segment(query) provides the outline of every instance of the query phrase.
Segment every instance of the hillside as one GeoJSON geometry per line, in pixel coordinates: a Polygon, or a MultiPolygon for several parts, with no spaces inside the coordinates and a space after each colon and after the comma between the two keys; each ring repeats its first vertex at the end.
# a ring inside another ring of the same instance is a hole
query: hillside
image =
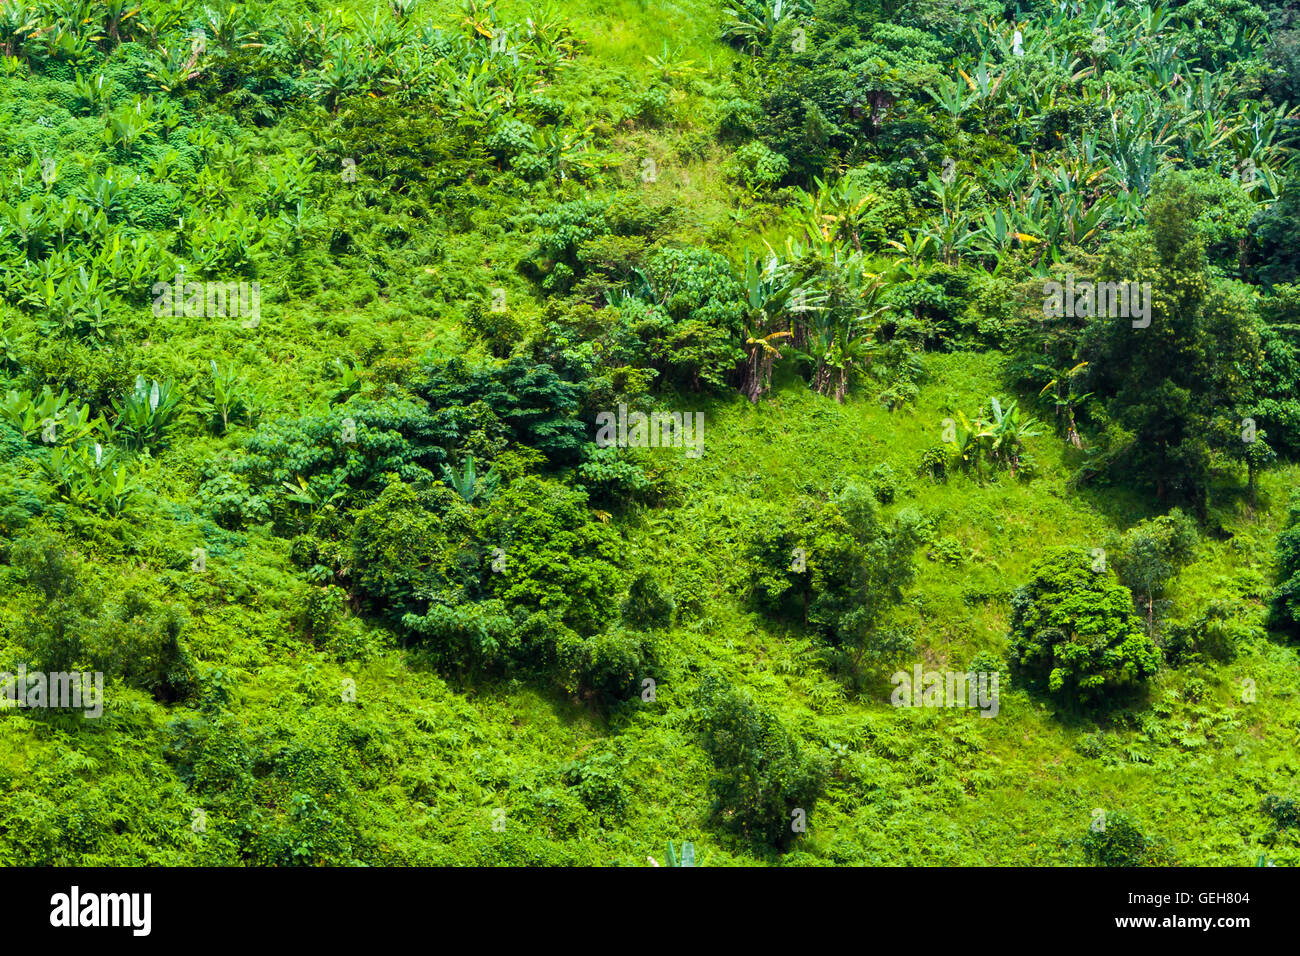
{"type": "Polygon", "coordinates": [[[933,0],[443,2],[195,4],[1,0],[0,89],[0,675],[98,674],[100,705],[51,706],[51,686],[0,713],[0,865],[664,865],[686,842],[702,865],[1255,865],[1300,863],[1300,644],[1300,285],[1300,18],[1293,3],[933,0]],[[897,690],[924,673],[986,675],[996,691],[967,705],[897,690]]]}

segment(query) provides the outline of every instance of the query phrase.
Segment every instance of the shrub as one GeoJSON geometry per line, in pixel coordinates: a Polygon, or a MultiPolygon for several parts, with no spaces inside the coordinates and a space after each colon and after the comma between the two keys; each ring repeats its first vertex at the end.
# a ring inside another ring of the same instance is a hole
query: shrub
{"type": "Polygon", "coordinates": [[[1111,544],[1108,552],[1119,579],[1132,593],[1138,610],[1146,618],[1148,633],[1154,635],[1158,612],[1166,603],[1162,598],[1179,567],[1191,561],[1198,538],[1195,523],[1178,508],[1173,508],[1169,514],[1140,522],[1111,544]]]}
{"type": "Polygon", "coordinates": [[[672,598],[651,574],[641,574],[634,579],[629,588],[627,597],[622,606],[622,616],[624,623],[633,628],[648,629],[667,627],[671,622],[674,606],[672,598]]]}
{"type": "Polygon", "coordinates": [[[797,836],[792,824],[792,813],[801,809],[809,819],[826,782],[827,770],[823,761],[803,753],[797,741],[774,716],[758,707],[746,692],[722,687],[716,679],[707,680],[700,691],[702,743],[717,771],[708,784],[714,799],[713,816],[724,826],[783,850],[797,836]]]}
{"type": "Polygon", "coordinates": [[[1158,668],[1161,653],[1133,613],[1131,592],[1116,580],[1111,569],[1096,571],[1089,553],[1077,548],[1052,548],[1034,567],[1030,581],[1013,594],[1010,649],[1012,669],[1022,675],[1030,687],[1046,691],[1063,703],[1092,705],[1106,703],[1115,693],[1142,685],[1158,668]]]}
{"type": "Polygon", "coordinates": [[[1273,838],[1282,830],[1295,827],[1300,827],[1300,802],[1293,798],[1270,794],[1262,801],[1261,810],[1274,821],[1274,829],[1272,834],[1273,838]]]}
{"type": "Polygon", "coordinates": [[[868,476],[868,482],[877,501],[885,505],[892,504],[899,492],[899,483],[893,468],[887,463],[881,462],[872,469],[868,476]]]}
{"type": "Polygon", "coordinates": [[[649,675],[654,663],[653,649],[647,638],[634,632],[613,628],[587,638],[565,629],[556,640],[555,653],[565,691],[606,707],[637,696],[643,679],[649,675]]]}
{"type": "Polygon", "coordinates": [[[1175,861],[1171,850],[1161,841],[1147,836],[1133,819],[1121,812],[1106,814],[1104,826],[1091,826],[1082,844],[1085,857],[1092,866],[1121,867],[1172,865],[1175,861]]]}
{"type": "Polygon", "coordinates": [[[729,165],[728,172],[749,190],[756,193],[774,188],[783,180],[790,170],[790,164],[786,157],[772,150],[760,141],[755,140],[744,145],[736,152],[729,165]]]}
{"type": "Polygon", "coordinates": [[[118,678],[168,704],[187,698],[198,686],[193,661],[180,636],[186,619],[177,607],[154,599],[142,589],[128,586],[109,596],[93,579],[83,558],[65,544],[60,536],[38,527],[14,543],[10,556],[17,581],[29,588],[28,605],[31,609],[17,629],[18,641],[32,669],[46,672],[101,671],[109,678],[118,678]]]}
{"type": "Polygon", "coordinates": [[[850,485],[828,503],[802,498],[790,512],[770,507],[760,516],[748,552],[755,598],[768,611],[797,617],[813,628],[844,657],[855,674],[865,665],[873,668],[886,666],[912,646],[907,634],[888,625],[888,610],[898,603],[915,574],[914,552],[921,539],[919,516],[905,511],[889,526],[881,520],[872,495],[862,486],[850,485]]]}
{"type": "Polygon", "coordinates": [[[487,586],[492,595],[530,612],[538,611],[563,622],[581,634],[593,634],[609,619],[616,604],[618,546],[614,530],[591,517],[585,493],[560,483],[534,476],[524,476],[500,491],[483,510],[476,532],[484,547],[501,550],[500,570],[489,573],[487,586]]]}
{"type": "Polygon", "coordinates": [[[567,786],[574,790],[583,804],[595,813],[616,817],[621,816],[627,808],[627,796],[623,773],[625,762],[614,753],[606,750],[597,752],[564,765],[561,772],[567,786]]]}
{"type": "MultiPolygon", "coordinates": [[[[423,614],[430,603],[457,603],[479,597],[479,582],[485,571],[481,555],[474,550],[467,518],[463,512],[469,506],[449,504],[450,511],[444,516],[437,515],[430,495],[421,495],[407,485],[395,482],[384,489],[373,504],[356,512],[351,535],[353,578],[357,590],[378,612],[397,620],[408,614],[423,614]]],[[[444,502],[454,496],[444,491],[444,502]]]]}
{"type": "Polygon", "coordinates": [[[1208,658],[1221,662],[1228,662],[1236,657],[1239,648],[1253,636],[1255,629],[1249,624],[1237,617],[1235,609],[1229,602],[1218,600],[1211,602],[1201,613],[1189,621],[1171,623],[1165,632],[1165,653],[1172,662],[1181,664],[1198,657],[1208,658]]]}
{"type": "Polygon", "coordinates": [[[154,448],[165,445],[168,434],[176,422],[179,410],[179,396],[174,392],[172,383],[146,382],[143,376],[137,376],[133,389],[122,398],[113,401],[113,406],[118,416],[113,430],[126,447],[134,449],[154,448]]]}
{"type": "Polygon", "coordinates": [[[434,418],[420,402],[393,398],[373,401],[360,400],[319,413],[261,424],[247,440],[243,454],[230,467],[236,475],[246,475],[258,492],[281,492],[286,485],[305,483],[306,498],[324,503],[345,498],[350,492],[378,485],[391,473],[407,481],[432,480],[436,468],[446,460],[446,449],[458,433],[450,423],[434,418]]]}
{"type": "Polygon", "coordinates": [[[581,387],[562,378],[551,366],[516,357],[504,364],[470,365],[458,359],[428,366],[416,389],[437,411],[438,426],[445,436],[500,435],[520,445],[534,447],[556,463],[576,462],[586,437],[586,426],[576,418],[581,387]]]}
{"type": "Polygon", "coordinates": [[[1276,558],[1279,583],[1271,597],[1271,623],[1295,636],[1300,635],[1300,494],[1296,494],[1290,502],[1286,527],[1279,535],[1276,550],[1276,558]]]}

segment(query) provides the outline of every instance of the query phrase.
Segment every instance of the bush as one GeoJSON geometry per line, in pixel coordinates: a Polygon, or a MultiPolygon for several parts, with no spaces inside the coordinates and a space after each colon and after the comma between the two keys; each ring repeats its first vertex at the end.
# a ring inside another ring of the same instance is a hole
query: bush
{"type": "Polygon", "coordinates": [[[911,640],[900,630],[888,626],[888,610],[901,600],[903,590],[915,577],[914,551],[920,541],[919,516],[905,511],[889,526],[881,520],[872,495],[862,486],[851,485],[828,503],[801,498],[790,513],[772,506],[760,517],[748,551],[754,595],[761,608],[803,620],[842,654],[855,674],[863,667],[886,667],[911,648],[911,640]]]}
{"type": "Polygon", "coordinates": [[[446,491],[436,500],[450,510],[442,517],[435,512],[435,493],[421,495],[407,485],[396,483],[388,485],[373,504],[356,513],[351,536],[352,563],[356,591],[377,611],[393,619],[401,619],[403,615],[424,613],[429,603],[453,603],[478,596],[478,584],[486,570],[481,555],[473,550],[465,504],[457,505],[446,491]]]}
{"type": "Polygon", "coordinates": [[[459,436],[471,445],[476,434],[487,440],[496,435],[543,452],[553,463],[575,463],[586,438],[586,426],[576,418],[581,387],[562,378],[551,366],[516,357],[504,364],[470,365],[458,359],[428,366],[415,390],[436,410],[439,432],[452,440],[459,436]]]}
{"type": "Polygon", "coordinates": [[[892,467],[887,463],[881,462],[872,469],[868,476],[868,482],[877,501],[885,505],[893,503],[900,490],[898,479],[892,467]]]}
{"type": "Polygon", "coordinates": [[[1296,494],[1290,502],[1286,527],[1279,535],[1276,551],[1276,558],[1279,584],[1271,596],[1271,624],[1288,632],[1292,637],[1300,636],[1300,494],[1296,494]]]}
{"type": "Polygon", "coordinates": [[[629,588],[628,595],[622,606],[622,619],[627,626],[639,629],[651,629],[667,627],[671,623],[674,605],[671,597],[653,576],[648,574],[641,574],[635,578],[629,588]]]}
{"type": "Polygon", "coordinates": [[[1111,544],[1108,552],[1119,579],[1132,592],[1137,610],[1146,618],[1148,634],[1154,635],[1158,613],[1166,604],[1163,597],[1177,570],[1191,560],[1198,540],[1195,523],[1178,508],[1174,508],[1166,515],[1140,522],[1111,544]]]}
{"type": "Polygon", "coordinates": [[[390,473],[408,481],[433,480],[436,469],[446,461],[446,448],[458,433],[445,420],[434,418],[421,403],[400,399],[386,399],[377,401],[356,400],[324,412],[261,424],[243,446],[245,454],[234,461],[230,470],[237,475],[246,475],[256,491],[282,493],[290,486],[292,497],[285,500],[313,510],[336,501],[345,501],[352,492],[385,484],[390,473]]]}
{"type": "Polygon", "coordinates": [[[561,771],[566,785],[573,789],[586,807],[598,814],[617,817],[623,814],[627,806],[627,796],[623,773],[625,761],[610,751],[599,751],[586,757],[566,764],[561,771]]]}
{"type": "Polygon", "coordinates": [[[1145,835],[1134,820],[1122,812],[1106,814],[1104,826],[1091,827],[1083,842],[1084,855],[1091,866],[1126,867],[1172,865],[1175,861],[1171,850],[1161,841],[1145,835]]]}
{"type": "Polygon", "coordinates": [[[789,172],[790,164],[786,157],[772,150],[760,141],[751,141],[736,151],[727,171],[753,193],[772,189],[779,185],[789,172]]]}
{"type": "Polygon", "coordinates": [[[556,641],[555,651],[562,681],[565,691],[605,707],[634,698],[639,692],[642,680],[649,675],[653,665],[653,648],[645,637],[634,632],[615,628],[591,637],[581,637],[571,631],[564,631],[556,641]]]}
{"type": "Polygon", "coordinates": [[[27,597],[30,610],[15,632],[31,670],[44,672],[101,671],[108,678],[118,678],[168,704],[188,698],[197,687],[194,664],[181,636],[186,619],[177,607],[157,600],[142,588],[118,585],[111,595],[92,578],[85,561],[58,536],[39,526],[13,544],[10,557],[17,581],[30,589],[27,597]]]}
{"type": "Polygon", "coordinates": [[[1274,822],[1274,834],[1287,828],[1300,827],[1300,802],[1293,798],[1269,794],[1262,803],[1262,811],[1268,815],[1274,822]]]}
{"type": "Polygon", "coordinates": [[[797,834],[792,827],[794,810],[802,810],[809,820],[825,784],[827,770],[822,760],[803,754],[797,741],[774,716],[758,707],[746,692],[722,687],[716,679],[708,679],[700,690],[702,743],[717,771],[708,784],[715,799],[712,814],[722,825],[781,850],[790,844],[797,834]]]}
{"type": "Polygon", "coordinates": [[[1202,657],[1222,662],[1232,661],[1237,655],[1238,649],[1254,635],[1256,629],[1237,617],[1233,605],[1226,601],[1218,600],[1212,602],[1192,620],[1172,623],[1167,628],[1165,639],[1165,652],[1172,663],[1180,664],[1202,657]]]}
{"type": "Polygon", "coordinates": [[[1118,692],[1137,688],[1158,670],[1160,651],[1134,615],[1130,591],[1117,581],[1109,568],[1098,572],[1089,553],[1077,548],[1055,548],[1035,565],[1030,582],[1014,592],[1009,651],[1013,670],[1023,676],[1030,687],[1048,692],[1063,703],[1087,705],[1108,703],[1118,692]]]}
{"type": "Polygon", "coordinates": [[[500,570],[489,573],[487,586],[493,596],[529,612],[540,612],[582,634],[593,634],[609,620],[616,605],[618,545],[612,528],[592,518],[584,492],[537,476],[524,476],[500,491],[483,511],[476,535],[485,548],[501,550],[500,570]]]}

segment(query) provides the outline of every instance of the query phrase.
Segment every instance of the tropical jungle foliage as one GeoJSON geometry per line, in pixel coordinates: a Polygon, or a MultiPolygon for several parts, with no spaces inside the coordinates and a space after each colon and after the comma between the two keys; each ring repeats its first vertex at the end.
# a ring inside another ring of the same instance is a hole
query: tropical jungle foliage
{"type": "Polygon", "coordinates": [[[225,5],[166,0],[0,0],[0,672],[102,672],[104,712],[0,707],[0,864],[223,865],[657,864],[698,865],[1300,863],[1295,766],[1300,578],[1300,15],[1293,0],[403,0],[271,0],[225,5]],[[997,673],[999,709],[891,706],[891,677],[914,671],[997,673]],[[620,441],[599,439],[600,415],[619,420],[620,441]],[[1049,310],[1052,285],[1070,290],[1069,308],[1049,310]],[[1117,304],[1075,292],[1124,287],[1117,304]]]}

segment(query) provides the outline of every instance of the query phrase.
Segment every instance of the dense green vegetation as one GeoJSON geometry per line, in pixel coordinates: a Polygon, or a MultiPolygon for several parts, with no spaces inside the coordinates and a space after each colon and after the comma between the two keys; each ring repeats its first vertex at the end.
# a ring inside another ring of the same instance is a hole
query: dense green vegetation
{"type": "Polygon", "coordinates": [[[1061,0],[615,0],[345,0],[203,5],[171,0],[0,0],[0,673],[102,672],[103,714],[28,705],[0,712],[0,864],[170,865],[645,864],[1221,864],[1300,863],[1296,728],[1300,720],[1300,173],[1300,10],[1293,2],[1061,0]],[[891,674],[996,673],[997,708],[898,704],[891,674]]]}

